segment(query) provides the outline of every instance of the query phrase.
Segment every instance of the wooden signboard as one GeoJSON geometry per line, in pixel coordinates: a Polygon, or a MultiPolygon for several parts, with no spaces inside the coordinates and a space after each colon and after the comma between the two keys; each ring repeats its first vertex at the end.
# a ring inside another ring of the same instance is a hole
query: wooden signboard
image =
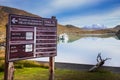
{"type": "Polygon", "coordinates": [[[48,18],[32,17],[19,15],[11,14],[10,13],[8,23],[6,31],[6,46],[5,63],[5,71],[4,80],[13,80],[14,78],[14,64],[13,62],[17,60],[20,60],[34,58],[45,57],[49,57],[49,69],[50,75],[49,80],[54,80],[54,58],[57,54],[57,20],[54,18],[56,17],[48,18]]]}
{"type": "Polygon", "coordinates": [[[38,18],[25,16],[10,14],[9,16],[9,20],[7,36],[8,36],[8,50],[7,48],[8,52],[8,61],[14,61],[19,60],[32,58],[45,57],[52,57],[57,55],[57,50],[56,52],[57,46],[57,21],[54,17],[50,18],[42,18],[36,17],[38,18]]]}

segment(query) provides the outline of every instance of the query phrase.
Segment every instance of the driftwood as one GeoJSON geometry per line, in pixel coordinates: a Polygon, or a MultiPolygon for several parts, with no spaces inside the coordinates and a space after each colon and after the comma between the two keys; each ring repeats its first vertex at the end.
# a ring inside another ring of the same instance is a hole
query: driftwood
{"type": "Polygon", "coordinates": [[[97,64],[88,70],[91,71],[89,72],[95,71],[101,67],[101,65],[102,67],[105,62],[106,61],[112,58],[108,58],[102,59],[101,57],[101,53],[99,53],[96,60],[97,60],[97,64]]]}

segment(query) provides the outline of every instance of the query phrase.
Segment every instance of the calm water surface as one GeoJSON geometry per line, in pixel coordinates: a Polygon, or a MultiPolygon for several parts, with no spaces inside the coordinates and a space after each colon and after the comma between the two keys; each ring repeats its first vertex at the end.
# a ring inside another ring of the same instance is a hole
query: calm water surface
{"type": "MultiPolygon", "coordinates": [[[[78,38],[75,40],[76,39],[69,40],[69,42],[66,41],[64,44],[64,41],[59,41],[57,49],[58,50],[57,52],[57,56],[55,57],[55,61],[58,62],[74,63],[83,64],[95,64],[97,63],[96,58],[99,52],[100,53],[101,53],[102,58],[105,59],[106,57],[109,58],[113,58],[110,60],[106,61],[105,65],[110,66],[117,66],[115,67],[119,66],[120,67],[120,40],[119,40],[112,36],[106,37],[98,37],[89,36],[85,37],[82,37],[78,38]]],[[[48,59],[44,58],[41,58],[36,60],[42,60],[46,61],[48,59]]]]}

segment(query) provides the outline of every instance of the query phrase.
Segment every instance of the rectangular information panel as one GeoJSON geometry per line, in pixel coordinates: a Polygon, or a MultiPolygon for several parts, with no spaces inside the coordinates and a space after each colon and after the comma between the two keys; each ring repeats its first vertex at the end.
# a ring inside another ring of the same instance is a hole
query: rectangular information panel
{"type": "Polygon", "coordinates": [[[31,58],[46,57],[52,57],[57,55],[57,19],[56,21],[55,17],[49,18],[30,17],[26,16],[11,14],[9,16],[8,33],[7,32],[8,42],[7,46],[8,48],[8,61],[11,61],[25,59],[31,58]]]}

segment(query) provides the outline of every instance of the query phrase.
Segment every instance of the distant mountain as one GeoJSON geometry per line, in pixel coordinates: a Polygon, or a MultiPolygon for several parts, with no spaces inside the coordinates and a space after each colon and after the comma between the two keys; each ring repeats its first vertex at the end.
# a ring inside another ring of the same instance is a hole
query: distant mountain
{"type": "MultiPolygon", "coordinates": [[[[57,27],[58,29],[57,28],[58,32],[58,35],[63,33],[72,34],[72,35],[75,34],[98,34],[111,33],[112,32],[113,33],[119,30],[120,30],[120,25],[116,26],[115,28],[107,29],[106,30],[106,26],[97,24],[94,24],[90,26],[84,26],[83,28],[79,28],[73,25],[67,24],[69,25],[62,25],[58,23],[57,27]],[[92,31],[93,30],[95,31],[92,31]]],[[[11,14],[15,14],[28,16],[35,17],[40,17],[40,16],[27,12],[26,11],[14,8],[12,8],[4,6],[0,6],[0,39],[1,37],[1,36],[5,36],[6,32],[5,33],[6,29],[6,25],[8,22],[8,15],[11,14]]]]}
{"type": "Polygon", "coordinates": [[[89,26],[85,26],[81,29],[88,30],[99,30],[108,28],[104,25],[97,24],[93,24],[89,26]]]}
{"type": "Polygon", "coordinates": [[[17,8],[12,8],[4,6],[0,6],[0,27],[3,26],[5,26],[8,21],[8,14],[13,14],[24,15],[29,16],[38,17],[38,16],[30,13],[23,10],[15,9],[17,8]]]}
{"type": "MultiPolygon", "coordinates": [[[[6,31],[5,33],[6,29],[5,31],[6,28],[6,24],[8,23],[8,15],[11,14],[23,15],[27,16],[36,17],[40,17],[40,16],[27,12],[26,11],[14,8],[4,6],[0,6],[0,38],[2,34],[2,37],[4,35],[5,36],[6,31]]],[[[58,28],[57,31],[58,29],[58,34],[64,33],[68,33],[71,32],[71,33],[73,32],[77,33],[75,32],[79,32],[80,28],[74,27],[76,26],[68,25],[62,25],[58,24],[58,28]]]]}
{"type": "Polygon", "coordinates": [[[39,17],[39,16],[32,14],[23,10],[15,9],[17,8],[12,8],[4,6],[0,6],[0,39],[1,41],[1,36],[5,36],[6,32],[6,25],[8,22],[8,15],[11,14],[25,15],[28,16],[39,17]]]}
{"type": "Polygon", "coordinates": [[[119,31],[120,29],[120,25],[115,26],[113,29],[116,29],[114,30],[119,31]]]}
{"type": "Polygon", "coordinates": [[[82,29],[72,25],[64,25],[58,24],[58,35],[64,33],[72,34],[75,33],[79,33],[82,29]]]}

